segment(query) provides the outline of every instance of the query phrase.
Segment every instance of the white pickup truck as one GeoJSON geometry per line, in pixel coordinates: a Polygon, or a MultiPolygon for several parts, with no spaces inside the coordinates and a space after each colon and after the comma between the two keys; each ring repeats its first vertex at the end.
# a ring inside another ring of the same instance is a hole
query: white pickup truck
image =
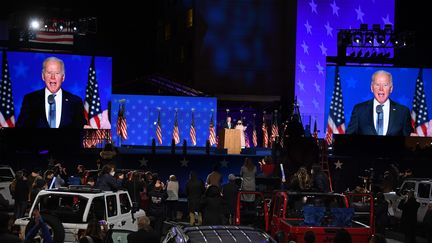
{"type": "MultiPolygon", "coordinates": [[[[43,190],[38,194],[29,211],[29,215],[32,215],[33,211],[37,208],[50,229],[54,242],[79,242],[79,230],[85,230],[90,219],[94,218],[99,221],[105,220],[109,229],[125,229],[134,231],[138,231],[137,222],[137,217],[145,215],[143,210],[133,210],[130,197],[127,191],[121,191],[113,192],[79,186],[71,186],[68,188],[59,188],[47,190],[43,190]]],[[[21,232],[28,232],[34,224],[32,217],[24,217],[16,220],[15,224],[21,226],[21,232]]]]}
{"type": "Polygon", "coordinates": [[[385,199],[390,202],[389,207],[392,207],[394,214],[395,218],[401,218],[402,211],[398,207],[402,199],[403,201],[407,196],[408,191],[414,191],[414,195],[416,199],[416,201],[420,203],[420,207],[418,208],[417,215],[417,222],[422,223],[428,207],[428,203],[432,203],[432,179],[418,178],[408,178],[410,179],[405,179],[400,188],[393,192],[384,193],[385,199]]]}

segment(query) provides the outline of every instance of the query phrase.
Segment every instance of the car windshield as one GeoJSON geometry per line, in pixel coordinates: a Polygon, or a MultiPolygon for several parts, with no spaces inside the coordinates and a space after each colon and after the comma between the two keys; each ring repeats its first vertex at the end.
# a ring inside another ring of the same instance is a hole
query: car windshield
{"type": "Polygon", "coordinates": [[[11,181],[15,178],[14,177],[10,169],[8,168],[0,168],[0,182],[5,181],[11,181]]]}
{"type": "Polygon", "coordinates": [[[58,194],[49,194],[47,195],[43,195],[39,197],[37,205],[42,213],[46,213],[50,214],[55,215],[64,223],[85,223],[86,219],[83,220],[83,216],[88,200],[87,198],[78,195],[58,194]]]}

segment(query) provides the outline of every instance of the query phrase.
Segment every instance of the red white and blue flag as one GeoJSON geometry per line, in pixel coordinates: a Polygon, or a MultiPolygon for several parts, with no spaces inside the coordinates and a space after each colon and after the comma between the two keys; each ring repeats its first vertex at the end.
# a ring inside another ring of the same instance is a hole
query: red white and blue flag
{"type": "Polygon", "coordinates": [[[331,144],[333,140],[333,134],[345,134],[345,125],[344,108],[342,90],[339,69],[338,65],[336,68],[336,75],[335,80],[334,87],[331,100],[329,113],[327,126],[326,137],[327,144],[331,144]]]}
{"type": "Polygon", "coordinates": [[[428,110],[426,101],[426,97],[424,89],[423,74],[423,70],[421,67],[416,81],[416,85],[415,92],[413,100],[413,105],[411,113],[411,121],[416,133],[420,136],[427,136],[428,123],[429,121],[428,110]]]}
{"type": "Polygon", "coordinates": [[[12,86],[9,71],[6,51],[3,51],[2,70],[2,75],[0,79],[0,127],[15,127],[14,106],[12,91],[12,86]]]}

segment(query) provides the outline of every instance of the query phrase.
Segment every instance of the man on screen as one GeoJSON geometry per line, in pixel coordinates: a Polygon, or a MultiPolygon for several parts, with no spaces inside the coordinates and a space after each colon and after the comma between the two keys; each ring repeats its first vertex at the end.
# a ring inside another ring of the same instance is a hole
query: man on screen
{"type": "Polygon", "coordinates": [[[379,70],[372,75],[371,90],[375,98],[358,104],[354,106],[346,133],[349,134],[372,135],[393,136],[408,136],[412,133],[412,128],[410,120],[410,113],[408,108],[389,99],[389,96],[393,89],[392,74],[383,70],[379,70]]]}
{"type": "Polygon", "coordinates": [[[62,89],[61,86],[65,78],[65,72],[64,63],[62,60],[55,57],[49,57],[43,61],[42,78],[45,83],[45,88],[28,94],[24,96],[20,113],[16,125],[17,127],[32,128],[83,128],[86,123],[84,115],[84,109],[81,98],[62,89]]]}

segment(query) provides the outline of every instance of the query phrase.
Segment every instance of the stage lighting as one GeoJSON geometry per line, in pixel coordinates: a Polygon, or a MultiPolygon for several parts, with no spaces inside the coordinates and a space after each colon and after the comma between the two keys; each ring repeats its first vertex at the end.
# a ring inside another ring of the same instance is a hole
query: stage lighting
{"type": "Polygon", "coordinates": [[[29,25],[31,30],[37,30],[39,29],[41,24],[40,25],[40,21],[36,19],[33,19],[31,20],[29,25]]]}
{"type": "Polygon", "coordinates": [[[365,40],[366,44],[373,45],[374,41],[374,33],[372,32],[367,32],[365,36],[365,40]]]}
{"type": "Polygon", "coordinates": [[[379,45],[384,45],[386,42],[386,36],[385,32],[380,31],[377,36],[376,39],[379,45]]]}
{"type": "Polygon", "coordinates": [[[360,32],[355,32],[353,35],[353,43],[358,44],[356,45],[360,45],[362,42],[362,33],[360,32]]]}

